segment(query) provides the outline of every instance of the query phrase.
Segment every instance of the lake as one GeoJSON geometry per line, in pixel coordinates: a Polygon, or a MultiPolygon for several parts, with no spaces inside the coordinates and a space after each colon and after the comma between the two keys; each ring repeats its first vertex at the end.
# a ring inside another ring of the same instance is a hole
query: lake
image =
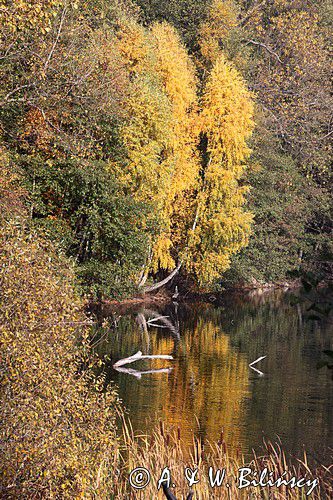
{"type": "Polygon", "coordinates": [[[253,449],[260,452],[264,438],[271,441],[281,440],[285,449],[295,457],[301,457],[304,447],[313,461],[325,462],[330,454],[329,447],[333,445],[333,389],[332,372],[325,368],[318,370],[315,365],[323,358],[322,351],[333,347],[333,326],[306,319],[305,306],[296,303],[291,295],[279,292],[241,296],[233,295],[216,305],[208,303],[169,304],[164,306],[150,306],[134,305],[127,310],[104,307],[99,321],[104,324],[96,331],[94,340],[98,354],[106,360],[106,383],[115,383],[119,389],[119,395],[127,409],[135,431],[150,432],[160,419],[173,428],[179,428],[185,443],[191,443],[193,433],[211,441],[218,440],[222,432],[231,453],[241,452],[248,457],[253,449]],[[124,367],[126,372],[119,372],[111,367],[115,361],[133,354],[140,350],[145,354],[167,354],[173,356],[173,360],[142,360],[124,367]],[[248,365],[261,356],[267,356],[252,367],[248,365]]]}

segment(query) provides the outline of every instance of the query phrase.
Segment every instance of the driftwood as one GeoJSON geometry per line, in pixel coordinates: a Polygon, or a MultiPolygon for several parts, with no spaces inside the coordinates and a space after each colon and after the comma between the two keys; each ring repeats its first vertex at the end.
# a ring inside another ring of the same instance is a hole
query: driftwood
{"type": "Polygon", "coordinates": [[[159,282],[147,287],[143,288],[143,292],[146,293],[156,290],[160,288],[166,284],[177,274],[180,269],[182,265],[182,262],[180,262],[174,270],[164,279],[159,282]]]}
{"type": "Polygon", "coordinates": [[[116,362],[113,366],[113,368],[117,368],[127,364],[129,364],[139,360],[146,359],[166,359],[171,360],[174,358],[170,355],[143,355],[141,351],[138,351],[138,352],[131,356],[126,358],[124,358],[116,362]]]}
{"type": "Polygon", "coordinates": [[[158,316],[154,317],[150,319],[148,319],[147,323],[150,324],[152,324],[153,321],[158,321],[158,320],[167,318],[170,316],[158,316]]]}
{"type": "MultiPolygon", "coordinates": [[[[164,482],[162,486],[165,497],[166,495],[167,500],[177,500],[176,496],[171,492],[170,488],[167,487],[165,483],[164,482]]],[[[193,496],[193,491],[190,491],[187,496],[186,499],[187,500],[192,500],[193,496]]]]}
{"type": "Polygon", "coordinates": [[[137,378],[137,379],[141,379],[142,375],[156,373],[168,373],[168,374],[172,371],[173,367],[168,368],[154,369],[152,370],[140,371],[129,368],[119,367],[115,367],[115,370],[119,372],[129,374],[137,378]]]}

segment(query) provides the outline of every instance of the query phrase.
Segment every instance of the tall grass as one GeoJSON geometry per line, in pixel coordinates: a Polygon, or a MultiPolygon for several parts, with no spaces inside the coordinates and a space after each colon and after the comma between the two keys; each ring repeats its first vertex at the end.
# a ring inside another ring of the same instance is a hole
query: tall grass
{"type": "Polygon", "coordinates": [[[123,418],[122,430],[123,434],[123,442],[120,452],[120,468],[117,475],[113,478],[115,499],[150,499],[165,498],[162,488],[158,492],[157,485],[163,469],[167,466],[171,473],[171,483],[175,484],[175,488],[170,488],[177,499],[186,499],[190,489],[184,473],[185,467],[199,470],[198,477],[201,481],[192,487],[194,494],[193,499],[204,500],[219,498],[224,499],[302,499],[307,498],[306,493],[311,487],[299,489],[286,486],[268,488],[251,487],[240,490],[237,483],[240,468],[247,466],[253,470],[260,471],[267,467],[269,471],[274,473],[275,479],[281,476],[283,472],[287,471],[287,478],[294,476],[298,478],[305,477],[310,480],[319,479],[319,485],[314,490],[310,498],[321,500],[333,498],[333,459],[331,467],[317,466],[315,470],[311,470],[306,454],[295,463],[288,459],[280,443],[263,443],[263,454],[259,456],[253,452],[253,458],[248,462],[240,454],[230,455],[222,433],[218,443],[204,443],[199,439],[193,438],[193,443],[190,449],[185,449],[179,429],[171,431],[166,429],[162,423],[154,430],[150,436],[135,435],[129,422],[123,418]],[[143,467],[151,472],[151,480],[147,487],[140,491],[131,487],[128,480],[130,472],[137,467],[143,467]],[[209,466],[215,470],[226,468],[226,478],[222,486],[212,488],[209,483],[209,466]],[[228,481],[229,487],[225,486],[228,481]]]}

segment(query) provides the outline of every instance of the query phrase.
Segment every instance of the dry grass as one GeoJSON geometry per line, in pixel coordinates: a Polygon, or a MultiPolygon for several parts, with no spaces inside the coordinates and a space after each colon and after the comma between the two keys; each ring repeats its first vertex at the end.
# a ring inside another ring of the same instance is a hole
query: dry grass
{"type": "Polygon", "coordinates": [[[179,430],[171,432],[167,431],[162,424],[149,436],[135,436],[129,423],[123,420],[123,444],[121,454],[121,467],[118,475],[114,479],[114,499],[149,499],[166,498],[161,490],[157,492],[157,483],[161,475],[162,470],[166,467],[170,469],[172,481],[176,486],[171,490],[177,499],[185,499],[190,490],[184,474],[185,467],[199,470],[198,477],[201,481],[193,487],[194,499],[201,500],[220,498],[225,499],[300,499],[307,498],[306,493],[310,487],[300,489],[283,486],[268,488],[250,487],[239,491],[236,481],[239,475],[238,468],[248,466],[255,470],[260,471],[267,467],[269,472],[273,472],[275,479],[281,476],[283,471],[287,471],[287,477],[305,478],[310,480],[319,479],[319,485],[313,492],[310,498],[321,500],[333,498],[333,465],[329,467],[320,466],[313,470],[309,467],[306,455],[295,464],[290,463],[280,444],[264,443],[265,453],[261,456],[253,455],[252,461],[246,464],[243,456],[233,457],[229,454],[222,434],[218,444],[207,443],[203,445],[199,439],[193,439],[193,444],[190,450],[184,449],[179,430]],[[137,467],[143,467],[149,470],[151,474],[151,480],[148,486],[142,490],[135,490],[129,486],[128,478],[130,472],[137,467]],[[208,479],[208,469],[210,465],[214,470],[226,468],[226,478],[222,487],[211,488],[208,479]],[[227,489],[226,482],[231,486],[227,489]]]}

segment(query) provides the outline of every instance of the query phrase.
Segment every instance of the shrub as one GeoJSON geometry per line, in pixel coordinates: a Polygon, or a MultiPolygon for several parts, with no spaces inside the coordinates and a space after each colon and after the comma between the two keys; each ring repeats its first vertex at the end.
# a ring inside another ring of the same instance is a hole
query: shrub
{"type": "Polygon", "coordinates": [[[95,379],[86,371],[80,370],[86,351],[84,347],[77,347],[79,338],[84,340],[88,332],[87,320],[82,313],[82,305],[72,288],[73,273],[68,261],[51,250],[50,244],[33,233],[29,234],[16,222],[3,225],[0,238],[0,285],[2,292],[0,308],[1,397],[0,420],[0,474],[2,478],[2,495],[8,498],[74,498],[91,497],[106,498],[112,485],[106,483],[116,455],[115,416],[116,395],[112,392],[102,393],[103,379],[95,379]]]}
{"type": "Polygon", "coordinates": [[[136,201],[122,190],[119,183],[108,169],[106,163],[101,161],[65,160],[46,161],[40,156],[33,158],[29,156],[21,156],[20,163],[25,176],[26,187],[30,194],[30,209],[35,227],[64,250],[67,254],[75,259],[79,279],[85,292],[94,297],[117,297],[129,294],[135,290],[135,278],[145,261],[148,247],[148,236],[154,232],[154,222],[150,214],[151,206],[136,201]]]}

